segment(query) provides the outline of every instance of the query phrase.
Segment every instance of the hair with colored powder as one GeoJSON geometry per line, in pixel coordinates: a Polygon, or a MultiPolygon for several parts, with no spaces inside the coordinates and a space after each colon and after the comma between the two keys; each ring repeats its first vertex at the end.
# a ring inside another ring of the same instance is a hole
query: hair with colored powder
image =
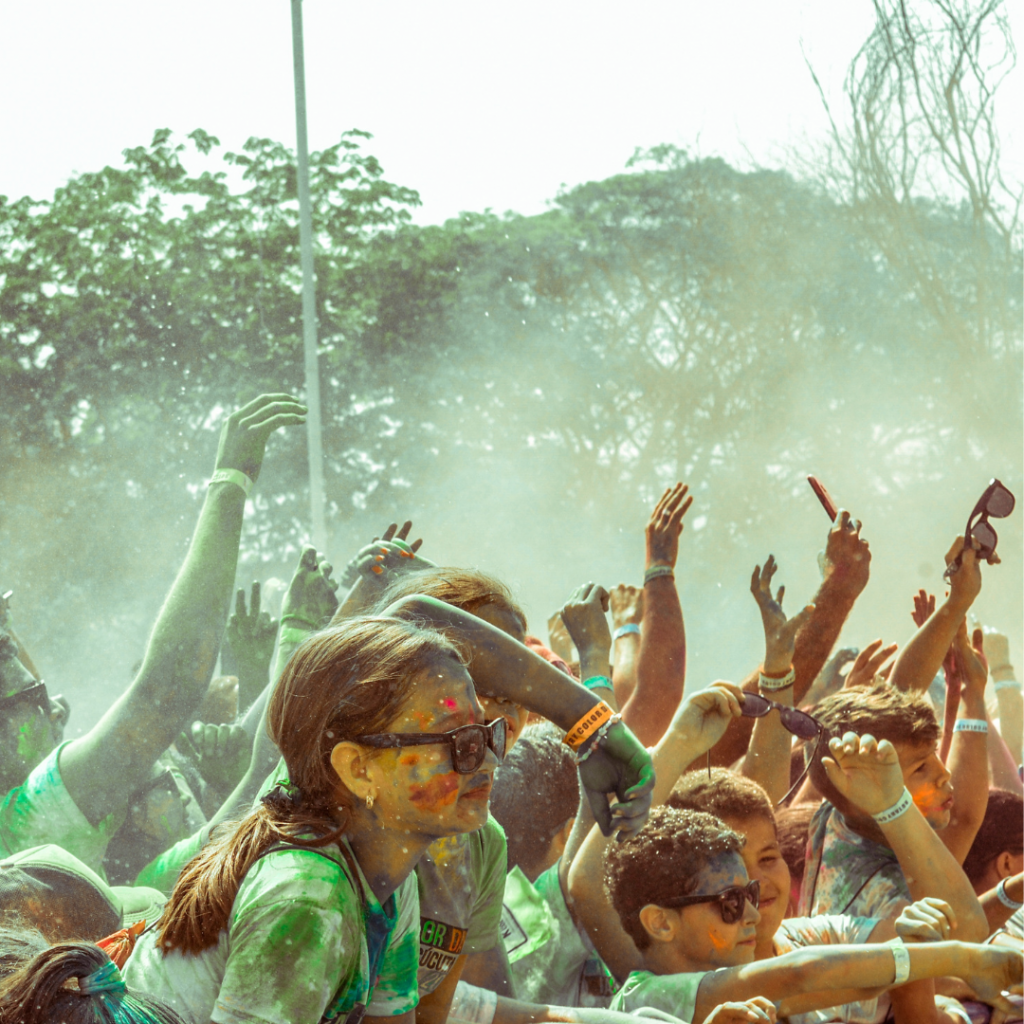
{"type": "Polygon", "coordinates": [[[387,730],[399,715],[411,691],[415,676],[439,655],[463,662],[456,647],[441,634],[395,618],[354,618],[313,635],[298,647],[273,691],[267,710],[268,731],[284,758],[295,796],[273,795],[231,829],[219,834],[183,869],[160,920],[160,948],[195,954],[217,943],[220,932],[226,927],[238,888],[251,865],[277,841],[313,848],[336,842],[346,828],[353,798],[338,778],[330,759],[336,744],[387,730]]]}
{"type": "Polygon", "coordinates": [[[418,595],[431,597],[470,613],[485,605],[491,604],[508,611],[519,619],[525,632],[527,628],[526,614],[515,601],[508,587],[497,579],[478,570],[452,567],[436,567],[402,575],[388,587],[373,610],[379,614],[391,604],[403,598],[418,595]]]}
{"type": "Polygon", "coordinates": [[[740,853],[745,839],[711,814],[701,811],[661,806],[652,811],[643,829],[636,835],[620,844],[610,844],[605,853],[605,887],[624,929],[641,952],[649,946],[651,939],[640,920],[640,911],[649,904],[658,905],[672,898],[692,894],[697,886],[699,873],[716,857],[725,853],[740,853]]]}
{"type": "Polygon", "coordinates": [[[577,813],[579,798],[578,774],[572,753],[565,743],[563,731],[547,722],[527,728],[495,773],[490,799],[491,815],[504,827],[508,844],[508,870],[518,866],[532,879],[538,873],[535,869],[549,849],[552,838],[577,813]]]}
{"type": "Polygon", "coordinates": [[[811,803],[803,803],[780,809],[776,816],[776,831],[780,852],[789,867],[792,881],[802,880],[805,871],[810,821],[819,805],[811,803]]]}
{"type": "Polygon", "coordinates": [[[940,732],[933,708],[925,695],[898,690],[883,682],[867,688],[845,689],[821,701],[816,708],[815,716],[822,727],[817,753],[810,761],[809,776],[817,791],[845,815],[853,810],[831,784],[821,759],[829,753],[828,744],[831,738],[841,738],[844,733],[852,732],[860,736],[869,734],[879,741],[884,740],[914,748],[935,748],[940,732]]]}
{"type": "Polygon", "coordinates": [[[1024,797],[1009,791],[992,787],[989,792],[985,816],[963,865],[963,870],[973,885],[981,880],[994,859],[1004,852],[1020,856],[1024,851],[1024,797]]]}
{"type": "Polygon", "coordinates": [[[706,771],[692,771],[685,774],[678,780],[666,802],[668,806],[679,809],[702,810],[722,819],[746,821],[752,818],[763,818],[775,828],[776,820],[769,795],[758,783],[726,768],[714,768],[710,780],[706,771]]]}

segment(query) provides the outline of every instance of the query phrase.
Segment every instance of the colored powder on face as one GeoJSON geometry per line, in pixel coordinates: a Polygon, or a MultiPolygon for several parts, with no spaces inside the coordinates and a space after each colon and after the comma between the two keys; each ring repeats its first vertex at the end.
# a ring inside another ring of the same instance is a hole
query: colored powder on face
{"type": "Polygon", "coordinates": [[[399,763],[406,766],[413,766],[419,764],[419,755],[415,754],[406,754],[399,759],[399,763]]]}
{"type": "Polygon", "coordinates": [[[716,951],[721,952],[729,948],[731,944],[728,940],[722,937],[715,932],[714,929],[709,929],[708,936],[710,941],[716,951]]]}
{"type": "Polygon", "coordinates": [[[413,803],[425,810],[435,812],[454,803],[458,797],[458,774],[451,772],[436,777],[424,785],[411,785],[410,790],[410,798],[413,803]]]}
{"type": "Polygon", "coordinates": [[[442,702],[445,708],[452,710],[457,707],[457,702],[455,699],[448,697],[450,698],[445,698],[442,702]]]}

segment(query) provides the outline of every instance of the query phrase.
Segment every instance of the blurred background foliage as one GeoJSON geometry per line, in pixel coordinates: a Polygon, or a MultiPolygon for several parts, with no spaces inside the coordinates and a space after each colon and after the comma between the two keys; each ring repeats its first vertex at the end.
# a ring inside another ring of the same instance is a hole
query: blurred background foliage
{"type": "MultiPolygon", "coordinates": [[[[1010,40],[998,4],[963,15],[980,21],[957,57],[956,32],[903,25],[931,41],[932,51],[892,48],[894,14],[878,3],[879,27],[850,69],[846,106],[819,153],[794,154],[791,170],[740,170],[668,145],[637,153],[622,175],[564,190],[540,216],[470,212],[439,226],[413,224],[416,191],[387,181],[362,131],[311,157],[330,557],[338,564],[390,521],[410,516],[427,539],[426,556],[497,570],[517,587],[537,630],[578,581],[639,581],[645,514],[662,486],[682,478],[697,492],[679,572],[698,677],[741,674],[758,655],[758,622],[745,588],[751,566],[774,550],[795,604],[813,593],[826,523],[803,479],[815,471],[876,541],[875,583],[847,641],[905,638],[915,587],[941,587],[942,554],[990,477],[997,474],[1020,496],[1022,449],[1022,265],[1018,191],[1001,180],[991,89],[972,92],[963,52],[1010,40]],[[935,76],[959,74],[956,102],[974,106],[973,136],[944,96],[919,95],[920,114],[886,83],[916,71],[910,59],[935,76]]],[[[77,724],[89,723],[123,686],[190,535],[224,415],[259,392],[303,389],[295,155],[279,142],[252,138],[241,153],[221,153],[217,138],[199,129],[182,141],[163,129],[116,167],[77,176],[47,201],[0,199],[0,587],[13,587],[15,622],[47,675],[78,700],[77,724]]],[[[285,578],[308,531],[305,436],[298,430],[274,437],[246,522],[239,580],[285,578]]],[[[1007,569],[993,571],[982,613],[1000,620],[1020,658],[1020,519],[1001,527],[1007,569]]]]}

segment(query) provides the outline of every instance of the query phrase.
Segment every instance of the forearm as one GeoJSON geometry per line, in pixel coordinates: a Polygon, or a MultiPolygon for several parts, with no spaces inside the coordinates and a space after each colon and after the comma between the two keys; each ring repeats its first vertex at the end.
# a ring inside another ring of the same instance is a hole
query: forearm
{"type": "MultiPolygon", "coordinates": [[[[987,807],[989,785],[988,762],[988,742],[986,733],[968,731],[954,731],[947,766],[950,772],[954,793],[954,803],[949,826],[941,832],[942,841],[960,865],[965,860],[984,818],[987,807]]],[[[983,698],[962,697],[957,720],[971,719],[979,721],[988,721],[983,698]]]]}
{"type": "Polygon", "coordinates": [[[455,629],[460,641],[471,649],[470,673],[479,692],[505,698],[541,715],[568,732],[599,702],[596,696],[508,635],[473,615],[437,600],[422,595],[403,599],[388,608],[384,614],[412,620],[437,629],[455,629]]]}
{"type": "Polygon", "coordinates": [[[933,980],[922,980],[891,989],[890,996],[893,1017],[895,1024],[938,1024],[939,1019],[935,1001],[935,984],[933,980]]]}
{"type": "MultiPolygon", "coordinates": [[[[759,784],[764,788],[775,807],[790,788],[790,772],[791,734],[782,726],[779,713],[774,709],[767,715],[755,720],[751,742],[742,764],[741,773],[759,784]]],[[[771,698],[782,704],[781,693],[772,693],[771,698]]],[[[785,692],[792,698],[792,687],[785,692]]]]}
{"type": "Polygon", "coordinates": [[[682,698],[685,681],[686,648],[683,616],[674,577],[662,576],[651,580],[644,586],[644,620],[637,663],[636,688],[623,709],[623,719],[645,745],[650,746],[659,740],[682,698]]]}
{"type": "Polygon", "coordinates": [[[613,642],[612,676],[615,695],[620,708],[628,702],[636,687],[637,677],[637,664],[641,637],[635,633],[626,633],[613,642]]]}
{"type": "Polygon", "coordinates": [[[925,691],[938,672],[970,604],[951,596],[928,619],[917,631],[898,656],[889,679],[890,685],[905,691],[925,691]]]}
{"type": "Polygon", "coordinates": [[[993,671],[992,675],[999,712],[999,729],[1014,761],[1019,765],[1024,758],[1024,699],[1022,695],[1020,683],[1015,681],[1012,666],[1006,666],[1004,670],[999,672],[993,671]]]}
{"type": "Polygon", "coordinates": [[[217,484],[209,487],[188,553],[153,628],[139,675],[90,733],[68,745],[61,754],[61,769],[66,787],[81,810],[94,822],[124,802],[123,778],[142,777],[190,720],[210,684],[226,622],[235,576],[245,497],[241,488],[232,484],[217,484]]]}
{"type": "MultiPolygon", "coordinates": [[[[998,897],[997,888],[993,888],[982,895],[979,899],[987,920],[989,935],[1005,925],[1015,911],[1010,908],[998,897]]],[[[1019,874],[1005,880],[1005,891],[1010,900],[1020,903],[1024,902],[1024,874],[1019,874]]]]}
{"type": "Polygon", "coordinates": [[[936,897],[948,902],[953,909],[958,923],[957,937],[964,941],[982,941],[988,933],[985,917],[977,897],[959,862],[940,837],[917,808],[913,807],[890,823],[881,826],[886,842],[894,852],[905,877],[913,900],[917,901],[926,897],[936,897]]]}
{"type": "Polygon", "coordinates": [[[826,663],[860,592],[853,584],[847,572],[840,567],[830,573],[822,583],[813,599],[814,609],[809,621],[797,634],[793,660],[793,666],[796,676],[793,691],[794,706],[799,706],[826,663]]]}
{"type": "Polygon", "coordinates": [[[993,786],[1024,796],[1024,785],[1019,775],[1017,763],[1013,757],[1004,738],[1001,734],[1002,719],[998,729],[990,717],[988,722],[989,730],[987,741],[988,762],[993,786]]]}

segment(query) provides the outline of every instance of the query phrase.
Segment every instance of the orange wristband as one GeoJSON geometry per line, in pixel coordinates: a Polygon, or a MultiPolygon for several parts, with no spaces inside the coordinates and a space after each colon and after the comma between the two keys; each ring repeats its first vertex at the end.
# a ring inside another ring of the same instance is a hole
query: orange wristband
{"type": "Polygon", "coordinates": [[[564,741],[573,751],[577,751],[582,744],[615,714],[612,708],[602,700],[590,709],[565,735],[564,741]]]}

